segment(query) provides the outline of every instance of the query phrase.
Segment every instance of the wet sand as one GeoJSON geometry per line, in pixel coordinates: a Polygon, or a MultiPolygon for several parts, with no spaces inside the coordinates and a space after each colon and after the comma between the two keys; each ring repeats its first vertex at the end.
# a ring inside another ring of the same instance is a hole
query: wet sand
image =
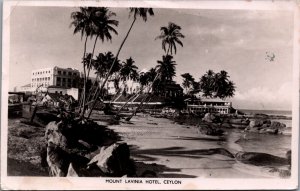
{"type": "MultiPolygon", "coordinates": [[[[225,148],[234,154],[239,151],[243,150],[244,146],[249,149],[254,149],[248,146],[253,144],[245,141],[240,144],[234,142],[243,136],[243,133],[232,131],[221,137],[208,136],[200,134],[195,126],[180,125],[168,119],[140,115],[132,118],[131,123],[121,122],[120,125],[108,126],[119,134],[122,138],[131,148],[131,156],[135,161],[150,164],[154,163],[163,168],[158,173],[159,177],[166,177],[190,178],[195,177],[228,178],[249,178],[274,177],[274,175],[268,172],[268,169],[240,163],[233,158],[224,155],[216,154],[209,154],[205,152],[207,149],[220,148],[225,148]]],[[[280,155],[283,155],[286,149],[285,147],[280,155]]],[[[276,137],[271,138],[276,140],[276,137]]]]}

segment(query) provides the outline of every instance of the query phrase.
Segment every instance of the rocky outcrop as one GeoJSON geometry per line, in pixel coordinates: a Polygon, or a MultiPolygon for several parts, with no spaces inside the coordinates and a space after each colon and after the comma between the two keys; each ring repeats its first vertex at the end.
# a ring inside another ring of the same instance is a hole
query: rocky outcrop
{"type": "MultiPolygon", "coordinates": [[[[91,121],[68,121],[70,122],[62,121],[56,122],[54,121],[49,123],[46,127],[45,133],[46,147],[45,151],[41,152],[41,155],[46,162],[49,168],[50,176],[104,176],[103,168],[101,169],[97,167],[88,167],[87,164],[91,161],[87,157],[92,155],[88,154],[97,151],[98,146],[102,147],[106,145],[110,145],[118,140],[118,136],[112,131],[103,126],[97,124],[91,121]]],[[[107,165],[107,173],[116,176],[122,174],[129,160],[129,149],[127,145],[122,144],[115,147],[109,147],[98,154],[104,154],[103,160],[105,161],[103,164],[107,165]],[[116,166],[120,163],[123,166],[116,166]],[[118,170],[118,168],[122,168],[122,170],[118,170]]]]}
{"type": "Polygon", "coordinates": [[[282,123],[276,121],[272,121],[267,119],[253,119],[255,120],[251,120],[248,127],[245,128],[245,131],[253,132],[258,133],[278,134],[280,134],[286,127],[286,125],[282,123]]]}

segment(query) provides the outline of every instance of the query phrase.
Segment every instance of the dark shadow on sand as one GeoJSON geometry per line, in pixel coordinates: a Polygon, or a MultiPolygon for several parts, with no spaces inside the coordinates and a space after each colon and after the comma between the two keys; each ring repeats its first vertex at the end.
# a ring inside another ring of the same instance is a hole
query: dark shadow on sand
{"type": "Polygon", "coordinates": [[[153,161],[157,160],[154,156],[169,156],[180,157],[198,159],[205,158],[206,155],[220,154],[231,158],[235,157],[229,152],[225,149],[221,148],[207,149],[184,150],[186,148],[182,147],[172,147],[157,149],[145,149],[141,150],[136,146],[130,146],[131,155],[136,158],[140,159],[143,161],[153,161]]]}
{"type": "Polygon", "coordinates": [[[151,178],[149,177],[156,178],[194,178],[198,176],[183,174],[181,174],[181,169],[177,168],[170,168],[164,165],[154,163],[150,164],[148,164],[141,162],[135,162],[137,173],[138,175],[139,173],[140,177],[144,177],[151,178]]]}

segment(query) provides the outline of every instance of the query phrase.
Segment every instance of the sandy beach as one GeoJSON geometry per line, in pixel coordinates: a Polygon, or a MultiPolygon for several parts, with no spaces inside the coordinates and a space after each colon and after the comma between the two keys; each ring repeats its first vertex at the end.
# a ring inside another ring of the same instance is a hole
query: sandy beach
{"type": "Polygon", "coordinates": [[[251,178],[272,177],[275,175],[269,172],[270,168],[262,167],[258,167],[241,163],[230,157],[219,154],[208,154],[204,152],[208,149],[219,148],[224,148],[234,154],[239,151],[264,152],[271,154],[273,153],[284,157],[285,153],[289,148],[290,141],[290,137],[286,136],[273,136],[268,138],[269,135],[247,135],[248,141],[243,141],[238,144],[234,142],[245,135],[239,131],[233,130],[220,137],[203,135],[199,133],[196,126],[181,125],[168,119],[162,118],[156,118],[146,115],[140,115],[134,117],[130,123],[122,123],[119,125],[108,126],[118,133],[123,141],[130,145],[131,153],[131,157],[138,162],[142,162],[148,164],[156,164],[161,166],[157,177],[184,177],[188,178],[197,177],[216,178],[220,177],[235,178],[251,178]],[[281,148],[276,147],[276,145],[271,145],[275,141],[281,148]],[[260,144],[264,141],[264,145],[260,144]]]}

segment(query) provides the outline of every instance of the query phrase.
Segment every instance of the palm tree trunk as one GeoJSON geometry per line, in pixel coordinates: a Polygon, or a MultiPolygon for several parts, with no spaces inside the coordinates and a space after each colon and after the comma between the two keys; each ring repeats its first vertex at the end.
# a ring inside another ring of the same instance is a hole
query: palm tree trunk
{"type": "Polygon", "coordinates": [[[151,89],[152,89],[154,83],[157,79],[159,75],[159,74],[158,72],[154,79],[152,83],[151,83],[147,92],[147,95],[146,96],[141,102],[137,108],[132,114],[131,116],[127,118],[128,121],[135,115],[138,110],[138,108],[139,110],[145,100],[147,99],[151,89]]]}
{"type": "MultiPolygon", "coordinates": [[[[88,71],[87,72],[87,80],[89,77],[90,72],[93,56],[94,58],[94,53],[96,44],[99,36],[97,35],[95,39],[94,45],[93,46],[91,58],[89,62],[89,65],[87,67],[88,71]]],[[[89,94],[89,95],[86,100],[86,102],[88,102],[90,97],[90,93],[89,94]]],[[[92,92],[91,91],[93,87],[94,86],[91,86],[90,91],[88,92],[92,92]]],[[[96,83],[96,79],[95,81],[94,85],[96,83]]]]}
{"type": "MultiPolygon", "coordinates": [[[[154,83],[157,79],[159,75],[159,73],[157,73],[157,74],[152,82],[149,86],[149,88],[147,92],[147,96],[150,92],[150,90],[151,90],[154,83]]],[[[125,105],[130,101],[127,101],[121,108],[118,112],[119,115],[119,113],[121,110],[121,109],[125,107],[125,105]]],[[[137,110],[135,111],[134,111],[130,117],[128,119],[130,120],[131,119],[134,114],[135,116],[135,114],[137,110]]],[[[137,109],[140,108],[140,107],[143,103],[145,100],[142,100],[140,104],[137,109]]],[[[144,89],[142,87],[141,90],[137,93],[141,93],[144,89]]]]}
{"type": "Polygon", "coordinates": [[[91,57],[88,68],[87,77],[88,79],[89,75],[91,66],[92,60],[94,56],[95,47],[99,36],[97,35],[95,39],[95,40],[93,48],[91,57]]]}
{"type": "MultiPolygon", "coordinates": [[[[82,103],[81,110],[82,108],[80,116],[82,118],[84,117],[85,107],[85,99],[86,85],[87,81],[86,76],[86,71],[84,63],[83,62],[84,76],[84,84],[82,94],[82,101],[81,105],[82,103]]],[[[85,58],[86,50],[86,48],[88,36],[86,34],[86,37],[84,45],[84,50],[83,59],[85,58]]]]}
{"type": "MultiPolygon", "coordinates": [[[[132,28],[136,20],[136,17],[135,17],[125,37],[119,48],[115,58],[106,76],[105,80],[104,80],[102,85],[101,85],[99,93],[100,92],[101,92],[104,87],[105,83],[107,82],[108,78],[109,77],[112,70],[118,58],[120,52],[124,44],[127,39],[132,28]]],[[[96,102],[94,102],[92,106],[88,115],[88,119],[89,118],[95,106],[96,102]]]]}
{"type": "Polygon", "coordinates": [[[124,107],[128,105],[129,102],[132,102],[135,97],[141,93],[141,91],[140,91],[136,93],[132,96],[132,97],[128,99],[125,103],[118,111],[116,115],[118,115],[124,107]]]}

